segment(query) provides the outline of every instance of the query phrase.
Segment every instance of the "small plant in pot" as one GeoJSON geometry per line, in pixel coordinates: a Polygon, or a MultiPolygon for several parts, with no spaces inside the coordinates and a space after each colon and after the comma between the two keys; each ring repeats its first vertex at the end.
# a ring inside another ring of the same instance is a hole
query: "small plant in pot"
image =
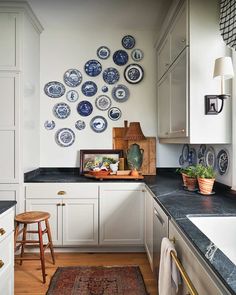
{"type": "Polygon", "coordinates": [[[195,191],[196,189],[197,182],[196,173],[196,166],[191,166],[193,165],[189,166],[185,168],[185,172],[184,172],[186,175],[186,185],[188,190],[191,191],[195,191]]]}
{"type": "Polygon", "coordinates": [[[187,174],[185,172],[186,168],[180,168],[176,169],[176,172],[182,175],[183,185],[185,187],[187,187],[187,181],[186,183],[187,174]]]}
{"type": "Polygon", "coordinates": [[[215,180],[216,173],[213,168],[214,167],[209,166],[205,166],[200,164],[196,166],[196,172],[199,188],[201,194],[208,195],[212,194],[212,190],[215,180]]]}

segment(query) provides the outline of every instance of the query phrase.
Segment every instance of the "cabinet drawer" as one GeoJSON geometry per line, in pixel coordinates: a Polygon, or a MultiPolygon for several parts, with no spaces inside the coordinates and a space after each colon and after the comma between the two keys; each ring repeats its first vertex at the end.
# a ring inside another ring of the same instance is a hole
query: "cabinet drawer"
{"type": "Polygon", "coordinates": [[[13,249],[14,239],[13,234],[12,232],[9,236],[2,241],[0,243],[0,278],[8,268],[13,267],[13,257],[14,253],[13,249]]]}
{"type": "MultiPolygon", "coordinates": [[[[1,246],[1,242],[6,239],[7,236],[9,236],[9,234],[13,232],[14,228],[14,209],[12,208],[8,210],[7,211],[0,215],[0,244],[1,246]]],[[[1,250],[0,252],[1,254],[1,250]]]]}
{"type": "Polygon", "coordinates": [[[93,184],[89,183],[84,184],[84,183],[49,183],[38,184],[30,183],[32,184],[27,184],[25,188],[25,196],[27,199],[36,198],[41,198],[39,199],[48,198],[83,198],[98,198],[98,185],[94,183],[93,184]]]}

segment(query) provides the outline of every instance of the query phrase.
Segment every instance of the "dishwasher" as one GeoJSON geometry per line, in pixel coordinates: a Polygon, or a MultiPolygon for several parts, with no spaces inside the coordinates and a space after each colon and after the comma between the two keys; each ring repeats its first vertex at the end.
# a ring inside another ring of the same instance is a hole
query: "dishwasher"
{"type": "Polygon", "coordinates": [[[168,223],[169,219],[168,217],[157,202],[155,201],[154,200],[153,215],[153,268],[154,274],[157,280],[158,280],[159,266],[161,251],[161,242],[164,237],[168,237],[168,223]]]}

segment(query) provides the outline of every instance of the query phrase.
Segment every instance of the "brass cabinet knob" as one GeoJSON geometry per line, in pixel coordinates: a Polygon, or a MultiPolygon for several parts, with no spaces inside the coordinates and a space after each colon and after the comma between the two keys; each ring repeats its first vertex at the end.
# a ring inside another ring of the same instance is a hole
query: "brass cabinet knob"
{"type": "Polygon", "coordinates": [[[63,203],[60,205],[64,206],[67,204],[63,203]]]}
{"type": "Polygon", "coordinates": [[[60,191],[56,194],[59,195],[65,195],[66,193],[66,191],[60,191]]]}
{"type": "Polygon", "coordinates": [[[59,203],[57,203],[56,206],[61,206],[61,204],[59,203]]]}
{"type": "Polygon", "coordinates": [[[0,267],[1,269],[4,265],[4,263],[1,259],[0,261],[0,267]]]}
{"type": "Polygon", "coordinates": [[[3,236],[6,232],[3,228],[0,228],[0,236],[3,236]]]}

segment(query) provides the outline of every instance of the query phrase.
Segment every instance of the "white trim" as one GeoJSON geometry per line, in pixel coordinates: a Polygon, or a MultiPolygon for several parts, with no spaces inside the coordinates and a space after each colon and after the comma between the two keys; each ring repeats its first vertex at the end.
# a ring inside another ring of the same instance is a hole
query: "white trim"
{"type": "MultiPolygon", "coordinates": [[[[235,76],[233,80],[232,81],[232,190],[236,190],[236,76],[235,76]]],[[[235,75],[236,75],[236,58],[236,54],[235,50],[232,50],[232,58],[235,75]]]]}

